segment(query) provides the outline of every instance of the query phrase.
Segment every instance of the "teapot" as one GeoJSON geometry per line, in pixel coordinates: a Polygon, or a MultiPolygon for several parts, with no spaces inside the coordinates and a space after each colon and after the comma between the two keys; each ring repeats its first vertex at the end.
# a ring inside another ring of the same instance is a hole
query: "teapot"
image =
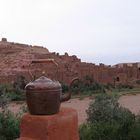
{"type": "MultiPolygon", "coordinates": [[[[59,112],[61,102],[67,101],[71,98],[71,94],[70,92],[66,94],[63,95],[62,92],[62,88],[61,84],[57,81],[52,80],[44,76],[41,76],[41,77],[27,84],[25,88],[26,92],[26,101],[28,106],[29,112],[33,115],[50,115],[55,114],[59,112]]],[[[30,63],[48,63],[52,62],[57,66],[58,64],[52,59],[37,59],[39,60],[34,60],[30,63]]],[[[71,83],[70,86],[72,83],[71,81],[71,83]]]]}

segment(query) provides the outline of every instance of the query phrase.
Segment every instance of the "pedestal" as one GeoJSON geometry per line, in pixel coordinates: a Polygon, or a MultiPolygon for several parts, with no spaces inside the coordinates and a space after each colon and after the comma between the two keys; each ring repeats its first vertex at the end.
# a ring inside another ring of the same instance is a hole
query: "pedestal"
{"type": "Polygon", "coordinates": [[[20,138],[17,140],[79,140],[78,127],[78,118],[77,113],[74,109],[68,108],[63,108],[65,107],[61,108],[59,113],[54,115],[36,115],[24,114],[22,118],[21,117],[20,132],[20,138]]]}

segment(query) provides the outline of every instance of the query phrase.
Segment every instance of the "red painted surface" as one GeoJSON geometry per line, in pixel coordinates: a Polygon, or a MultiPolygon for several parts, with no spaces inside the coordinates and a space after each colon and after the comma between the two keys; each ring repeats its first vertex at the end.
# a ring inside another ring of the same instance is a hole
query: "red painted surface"
{"type": "Polygon", "coordinates": [[[46,116],[40,115],[33,115],[27,114],[23,115],[22,120],[21,118],[20,132],[21,132],[20,136],[21,138],[17,140],[79,140],[78,127],[78,119],[77,113],[74,109],[68,108],[61,108],[59,113],[54,115],[44,115],[46,116]]]}

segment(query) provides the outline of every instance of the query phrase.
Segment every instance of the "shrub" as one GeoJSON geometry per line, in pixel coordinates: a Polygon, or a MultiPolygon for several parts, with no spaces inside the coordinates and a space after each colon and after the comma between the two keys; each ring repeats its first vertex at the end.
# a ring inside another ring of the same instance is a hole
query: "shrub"
{"type": "Polygon", "coordinates": [[[79,130],[80,132],[80,140],[119,140],[117,135],[117,131],[119,126],[118,127],[117,123],[112,124],[102,123],[98,123],[98,124],[90,126],[85,124],[80,126],[79,130]]]}
{"type": "Polygon", "coordinates": [[[17,89],[24,90],[25,87],[27,83],[26,78],[23,76],[21,75],[17,77],[15,82],[13,84],[14,89],[17,89]]]}
{"type": "Polygon", "coordinates": [[[105,93],[105,89],[103,85],[98,83],[92,78],[89,76],[87,75],[81,79],[76,81],[72,84],[70,89],[71,91],[72,92],[76,94],[80,94],[78,93],[83,94],[84,94],[88,95],[88,93],[90,93],[89,96],[90,95],[96,93],[105,93]]]}
{"type": "MultiPolygon", "coordinates": [[[[11,100],[15,99],[14,95],[15,96],[16,95],[16,99],[18,94],[18,96],[22,94],[21,93],[15,92],[14,93],[13,86],[10,84],[1,84],[0,87],[0,108],[2,108],[2,110],[0,112],[0,140],[13,140],[19,137],[19,119],[21,114],[24,111],[28,111],[27,110],[26,108],[22,109],[22,111],[20,114],[15,114],[11,112],[8,110],[7,109],[7,105],[11,100]]],[[[21,95],[20,97],[21,100],[21,95]]]]}
{"type": "Polygon", "coordinates": [[[9,84],[6,83],[0,84],[0,97],[3,99],[0,101],[0,105],[3,100],[3,104],[8,98],[8,100],[15,101],[25,100],[25,93],[24,88],[26,84],[26,82],[25,77],[21,76],[17,77],[16,81],[12,84],[9,83],[9,84]]]}
{"type": "Polygon", "coordinates": [[[1,84],[0,87],[0,107],[4,108],[6,105],[10,100],[8,96],[9,92],[9,91],[11,88],[12,87],[8,84],[1,84]]]}
{"type": "Polygon", "coordinates": [[[78,92],[83,92],[84,88],[83,82],[80,80],[76,80],[78,81],[73,82],[70,88],[70,91],[76,94],[80,93],[78,92]]]}
{"type": "Polygon", "coordinates": [[[62,93],[64,93],[68,92],[69,88],[68,85],[63,82],[61,82],[62,89],[62,93]]]}
{"type": "Polygon", "coordinates": [[[114,89],[115,88],[113,84],[109,83],[108,83],[104,85],[105,89],[110,90],[114,89]]]}
{"type": "Polygon", "coordinates": [[[7,94],[8,98],[12,101],[21,101],[25,100],[26,96],[25,98],[25,91],[23,90],[18,89],[20,90],[15,89],[17,90],[13,90],[12,92],[8,93],[7,94]]]}
{"type": "Polygon", "coordinates": [[[140,140],[140,116],[136,116],[136,120],[134,124],[133,122],[133,124],[130,131],[129,136],[131,140],[140,140]]]}
{"type": "Polygon", "coordinates": [[[25,100],[25,91],[21,89],[17,88],[15,89],[12,84],[8,84],[4,83],[5,84],[1,84],[0,87],[0,96],[1,98],[0,105],[2,101],[4,104],[5,100],[6,102],[9,101],[25,100]]]}
{"type": "MultiPolygon", "coordinates": [[[[26,106],[24,106],[22,107],[20,112],[16,114],[15,114],[7,109],[7,103],[9,102],[5,101],[4,104],[0,105],[0,106],[2,109],[0,112],[0,140],[14,140],[19,137],[19,120],[22,113],[23,115],[23,113],[28,111],[26,106]]],[[[2,100],[4,99],[0,98],[0,102],[2,102],[2,100]]]]}
{"type": "Polygon", "coordinates": [[[105,94],[101,94],[101,95],[96,96],[95,101],[91,103],[87,111],[88,118],[88,122],[94,124],[92,123],[104,122],[108,122],[110,123],[114,121],[120,122],[129,118],[133,120],[135,116],[127,109],[123,108],[124,107],[119,106],[118,99],[116,96],[113,96],[105,94]]]}
{"type": "Polygon", "coordinates": [[[140,80],[138,80],[137,79],[136,84],[140,84],[140,80]]]}
{"type": "Polygon", "coordinates": [[[13,140],[19,137],[19,116],[12,113],[13,112],[8,111],[4,112],[6,111],[0,113],[0,139],[3,140],[13,140]]]}
{"type": "Polygon", "coordinates": [[[17,100],[15,101],[19,100],[17,101],[21,100],[25,100],[25,90],[24,89],[27,83],[27,82],[24,76],[20,75],[22,76],[18,76],[16,80],[13,84],[13,93],[12,93],[9,95],[12,101],[13,99],[14,101],[17,100]]]}
{"type": "Polygon", "coordinates": [[[103,95],[99,95],[95,98],[95,102],[92,102],[90,105],[88,110],[87,111],[88,117],[87,121],[89,122],[79,127],[80,134],[80,140],[139,140],[140,138],[140,117],[136,116],[129,111],[129,110],[119,106],[117,97],[105,94],[103,95]]]}
{"type": "Polygon", "coordinates": [[[82,125],[79,127],[80,136],[80,140],[92,140],[93,135],[93,131],[95,130],[91,129],[92,128],[85,124],[82,125]]]}
{"type": "Polygon", "coordinates": [[[133,85],[125,84],[120,84],[116,86],[116,88],[121,89],[133,89],[135,87],[133,85]]]}

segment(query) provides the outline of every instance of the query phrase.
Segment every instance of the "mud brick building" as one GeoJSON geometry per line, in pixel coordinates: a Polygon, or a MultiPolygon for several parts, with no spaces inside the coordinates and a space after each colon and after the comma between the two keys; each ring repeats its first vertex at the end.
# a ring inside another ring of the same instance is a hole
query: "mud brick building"
{"type": "Polygon", "coordinates": [[[31,73],[36,76],[36,77],[41,75],[42,71],[46,70],[45,71],[46,75],[47,76],[53,79],[65,82],[65,83],[69,84],[72,79],[78,77],[79,79],[87,75],[91,76],[96,81],[102,83],[114,83],[114,81],[120,83],[130,83],[140,79],[140,63],[136,62],[137,63],[125,63],[117,64],[113,66],[110,66],[102,64],[97,65],[92,63],[89,63],[81,62],[81,60],[74,55],[70,57],[67,52],[63,55],[59,55],[59,53],[51,52],[50,53],[48,49],[41,46],[34,46],[30,45],[11,42],[8,42],[6,38],[2,38],[0,42],[0,82],[13,82],[16,78],[18,76],[22,75],[26,77],[29,81],[31,78],[30,72],[31,73]],[[55,60],[58,64],[58,68],[53,64],[37,64],[31,65],[31,61],[34,59],[48,59],[46,58],[51,58],[55,60]]]}

